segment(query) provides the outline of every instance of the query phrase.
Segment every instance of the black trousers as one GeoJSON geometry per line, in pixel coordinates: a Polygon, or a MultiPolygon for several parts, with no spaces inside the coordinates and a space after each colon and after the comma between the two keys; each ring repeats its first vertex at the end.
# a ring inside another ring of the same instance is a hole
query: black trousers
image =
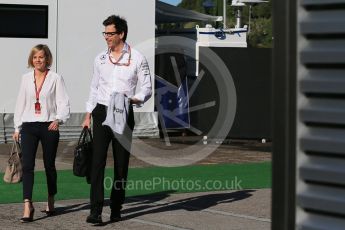
{"type": "Polygon", "coordinates": [[[128,172],[128,168],[132,136],[132,132],[134,125],[134,116],[132,106],[130,106],[126,128],[123,135],[114,135],[111,129],[107,126],[103,126],[102,123],[106,117],[107,107],[98,103],[92,113],[93,123],[93,155],[92,159],[91,182],[90,200],[91,202],[91,212],[96,209],[96,212],[102,212],[104,201],[104,174],[106,163],[108,149],[110,142],[112,143],[114,166],[114,174],[113,183],[110,200],[110,208],[113,210],[121,210],[123,204],[125,199],[125,188],[128,172]]]}
{"type": "Polygon", "coordinates": [[[41,141],[42,148],[43,152],[43,158],[48,189],[48,195],[52,196],[57,193],[57,175],[55,165],[55,161],[59,139],[59,131],[49,131],[48,128],[51,122],[26,122],[28,123],[23,123],[21,133],[22,162],[23,170],[23,199],[32,199],[32,194],[34,182],[34,177],[35,159],[39,141],[41,141]]]}

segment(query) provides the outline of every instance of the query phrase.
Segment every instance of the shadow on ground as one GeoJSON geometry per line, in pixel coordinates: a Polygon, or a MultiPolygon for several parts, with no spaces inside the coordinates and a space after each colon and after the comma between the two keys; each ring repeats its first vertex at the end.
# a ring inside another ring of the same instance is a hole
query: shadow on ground
{"type": "MultiPolygon", "coordinates": [[[[172,190],[171,191],[167,191],[145,195],[131,197],[127,198],[126,203],[127,208],[122,211],[125,216],[122,220],[127,220],[135,218],[149,214],[154,214],[172,211],[184,210],[187,211],[201,211],[220,204],[225,203],[229,203],[239,201],[251,197],[254,190],[244,190],[226,193],[202,195],[173,201],[169,202],[161,202],[168,198],[172,194],[176,192],[172,190]]],[[[62,215],[83,210],[89,210],[90,206],[89,203],[82,203],[61,207],[56,207],[56,212],[55,216],[62,215]]],[[[109,206],[109,199],[106,199],[104,207],[109,206]]],[[[37,221],[47,218],[48,217],[42,217],[34,220],[37,221]]],[[[112,222],[105,222],[101,225],[106,225],[112,222]]]]}

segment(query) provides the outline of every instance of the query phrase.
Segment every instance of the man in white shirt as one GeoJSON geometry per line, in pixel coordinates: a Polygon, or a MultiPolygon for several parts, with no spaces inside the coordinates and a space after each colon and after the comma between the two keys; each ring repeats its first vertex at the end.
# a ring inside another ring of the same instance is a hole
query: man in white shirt
{"type": "Polygon", "coordinates": [[[125,198],[125,186],[127,178],[129,158],[134,120],[132,104],[139,106],[150,98],[152,91],[150,71],[146,59],[143,55],[126,43],[127,33],[128,29],[126,20],[118,16],[110,15],[103,23],[105,30],[103,34],[108,47],[95,58],[94,65],[93,76],[91,84],[89,98],[86,104],[86,113],[84,121],[82,125],[90,128],[91,120],[91,115],[93,122],[93,148],[90,198],[91,206],[90,214],[87,218],[87,222],[96,224],[102,222],[102,211],[104,200],[104,189],[103,184],[107,153],[110,142],[112,142],[114,162],[114,181],[111,193],[111,201],[110,205],[111,211],[110,221],[119,221],[121,218],[120,211],[125,198]],[[110,96],[113,92],[123,93],[129,98],[131,106],[129,110],[126,128],[123,135],[114,135],[111,129],[107,126],[103,126],[102,123],[106,118],[107,106],[109,106],[110,96]],[[139,82],[141,87],[136,89],[139,82]]]}

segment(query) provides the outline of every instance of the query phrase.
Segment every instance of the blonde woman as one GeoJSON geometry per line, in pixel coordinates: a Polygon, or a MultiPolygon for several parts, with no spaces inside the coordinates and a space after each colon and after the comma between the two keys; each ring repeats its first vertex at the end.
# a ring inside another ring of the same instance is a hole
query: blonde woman
{"type": "Polygon", "coordinates": [[[18,142],[21,138],[23,172],[23,188],[24,210],[23,216],[21,222],[32,222],[35,210],[32,203],[32,194],[34,182],[34,172],[36,153],[39,142],[41,142],[43,153],[43,157],[48,189],[47,206],[43,211],[48,215],[54,214],[54,197],[57,192],[57,175],[55,165],[55,161],[59,138],[59,126],[69,118],[70,112],[69,98],[67,94],[65,85],[62,77],[49,69],[52,64],[52,55],[50,50],[47,45],[40,44],[33,47],[28,58],[28,64],[33,70],[23,75],[14,113],[14,125],[15,131],[12,138],[18,142]]]}

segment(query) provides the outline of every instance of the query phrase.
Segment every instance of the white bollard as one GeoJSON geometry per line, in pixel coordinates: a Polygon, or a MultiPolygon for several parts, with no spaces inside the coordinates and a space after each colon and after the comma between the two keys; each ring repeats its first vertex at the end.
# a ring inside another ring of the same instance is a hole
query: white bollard
{"type": "Polygon", "coordinates": [[[207,136],[203,136],[203,144],[206,145],[207,143],[207,136]]]}

